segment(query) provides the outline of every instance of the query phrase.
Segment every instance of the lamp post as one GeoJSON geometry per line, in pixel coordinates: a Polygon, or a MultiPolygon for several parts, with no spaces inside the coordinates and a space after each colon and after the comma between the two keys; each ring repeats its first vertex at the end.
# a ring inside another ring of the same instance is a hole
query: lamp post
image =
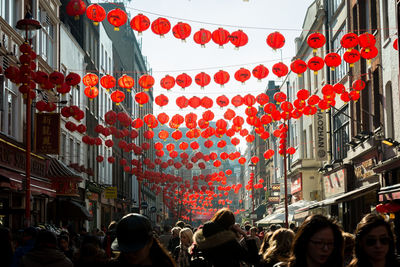
{"type": "MultiPolygon", "coordinates": [[[[30,208],[31,204],[30,198],[31,196],[31,185],[30,187],[31,179],[31,123],[32,125],[31,118],[31,97],[29,93],[26,93],[26,104],[26,162],[25,191],[25,223],[28,228],[30,226],[31,218],[30,208]]],[[[31,13],[27,12],[24,19],[18,21],[16,25],[17,29],[25,31],[25,42],[30,44],[29,35],[28,37],[29,32],[40,29],[41,25],[39,21],[33,19],[31,13]]]]}

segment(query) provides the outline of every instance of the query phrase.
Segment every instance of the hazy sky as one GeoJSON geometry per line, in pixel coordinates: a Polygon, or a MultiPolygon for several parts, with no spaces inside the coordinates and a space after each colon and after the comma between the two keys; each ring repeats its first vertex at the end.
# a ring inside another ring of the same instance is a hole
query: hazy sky
{"type": "MultiPolygon", "coordinates": [[[[175,38],[171,30],[163,39],[153,33],[150,29],[144,32],[142,36],[137,37],[142,40],[142,52],[147,58],[156,80],[154,88],[154,97],[162,93],[169,97],[170,101],[168,105],[161,110],[155,105],[154,113],[166,112],[169,114],[194,112],[200,117],[205,110],[201,108],[193,109],[189,107],[182,111],[175,105],[175,98],[184,94],[187,98],[195,95],[201,98],[206,95],[214,99],[223,93],[230,98],[238,94],[244,95],[250,93],[257,95],[265,90],[268,80],[279,80],[271,71],[272,65],[282,59],[288,66],[295,53],[294,48],[294,38],[299,36],[307,9],[314,0],[250,0],[246,2],[241,0],[134,0],[128,5],[127,9],[132,18],[140,12],[148,16],[151,22],[160,17],[166,17],[171,23],[172,27],[180,21],[190,24],[192,28],[192,33],[185,43],[175,38]],[[213,82],[203,90],[193,82],[189,88],[182,90],[177,85],[169,91],[162,88],[159,83],[161,78],[168,74],[175,77],[184,72],[194,77],[197,73],[204,71],[212,77],[220,69],[227,71],[231,77],[229,82],[222,88],[213,82]],[[236,51],[230,42],[222,49],[211,40],[204,49],[193,41],[193,34],[201,28],[205,28],[212,32],[220,26],[231,32],[241,29],[250,37],[247,45],[236,51]],[[253,77],[243,85],[234,79],[234,74],[241,66],[251,70],[259,64],[264,64],[270,71],[269,76],[260,83],[253,77]],[[276,30],[280,32],[286,37],[286,44],[282,49],[275,51],[266,44],[267,35],[276,30]]],[[[213,110],[220,117],[226,109],[221,110],[215,103],[213,110]]],[[[243,109],[238,109],[236,113],[244,114],[243,109]]]]}

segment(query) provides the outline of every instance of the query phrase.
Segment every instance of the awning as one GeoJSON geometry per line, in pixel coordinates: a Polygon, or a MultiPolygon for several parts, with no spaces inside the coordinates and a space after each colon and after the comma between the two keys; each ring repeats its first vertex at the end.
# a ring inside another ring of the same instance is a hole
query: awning
{"type": "Polygon", "coordinates": [[[371,169],[376,173],[380,173],[387,170],[391,170],[400,167],[400,156],[396,156],[389,159],[382,162],[383,163],[378,164],[374,167],[371,169]]]}
{"type": "Polygon", "coordinates": [[[398,199],[400,199],[400,184],[396,184],[394,185],[388,186],[381,188],[381,189],[378,193],[379,197],[379,201],[388,201],[398,199]]]}
{"type": "Polygon", "coordinates": [[[57,212],[60,219],[76,219],[91,220],[92,216],[86,208],[82,205],[76,201],[72,200],[60,199],[58,199],[53,201],[48,204],[49,213],[50,213],[52,217],[56,217],[57,212]]]}
{"type": "Polygon", "coordinates": [[[62,162],[55,158],[51,158],[47,174],[48,177],[52,179],[64,179],[66,178],[71,179],[75,179],[79,182],[83,180],[83,179],[82,175],[76,172],[72,169],[70,168],[62,162]]]}

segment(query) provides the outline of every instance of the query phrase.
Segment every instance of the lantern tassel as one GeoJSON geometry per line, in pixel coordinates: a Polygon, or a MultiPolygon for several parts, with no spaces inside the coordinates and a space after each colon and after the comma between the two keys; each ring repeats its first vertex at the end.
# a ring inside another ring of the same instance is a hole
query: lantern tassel
{"type": "Polygon", "coordinates": [[[114,27],[114,31],[119,31],[119,27],[114,27]]]}
{"type": "Polygon", "coordinates": [[[94,26],[98,26],[99,24],[99,22],[94,21],[93,24],[94,26]]]}

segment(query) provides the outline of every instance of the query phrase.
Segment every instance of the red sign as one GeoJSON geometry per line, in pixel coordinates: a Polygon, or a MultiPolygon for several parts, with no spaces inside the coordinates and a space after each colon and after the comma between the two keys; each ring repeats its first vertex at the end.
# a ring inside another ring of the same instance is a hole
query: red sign
{"type": "Polygon", "coordinates": [[[329,197],[340,194],[340,193],[344,193],[346,189],[345,180],[346,182],[345,176],[346,178],[346,169],[341,169],[329,175],[324,176],[324,182],[325,198],[329,197]]]}
{"type": "Polygon", "coordinates": [[[299,173],[299,174],[292,178],[291,179],[291,194],[293,194],[302,191],[302,173],[299,173]]]}
{"type": "Polygon", "coordinates": [[[78,185],[79,181],[77,181],[70,179],[53,179],[53,187],[56,191],[58,196],[79,196],[78,187],[78,185]]]}
{"type": "Polygon", "coordinates": [[[60,113],[35,113],[35,135],[34,150],[39,154],[59,154],[60,146],[60,113]]]}

